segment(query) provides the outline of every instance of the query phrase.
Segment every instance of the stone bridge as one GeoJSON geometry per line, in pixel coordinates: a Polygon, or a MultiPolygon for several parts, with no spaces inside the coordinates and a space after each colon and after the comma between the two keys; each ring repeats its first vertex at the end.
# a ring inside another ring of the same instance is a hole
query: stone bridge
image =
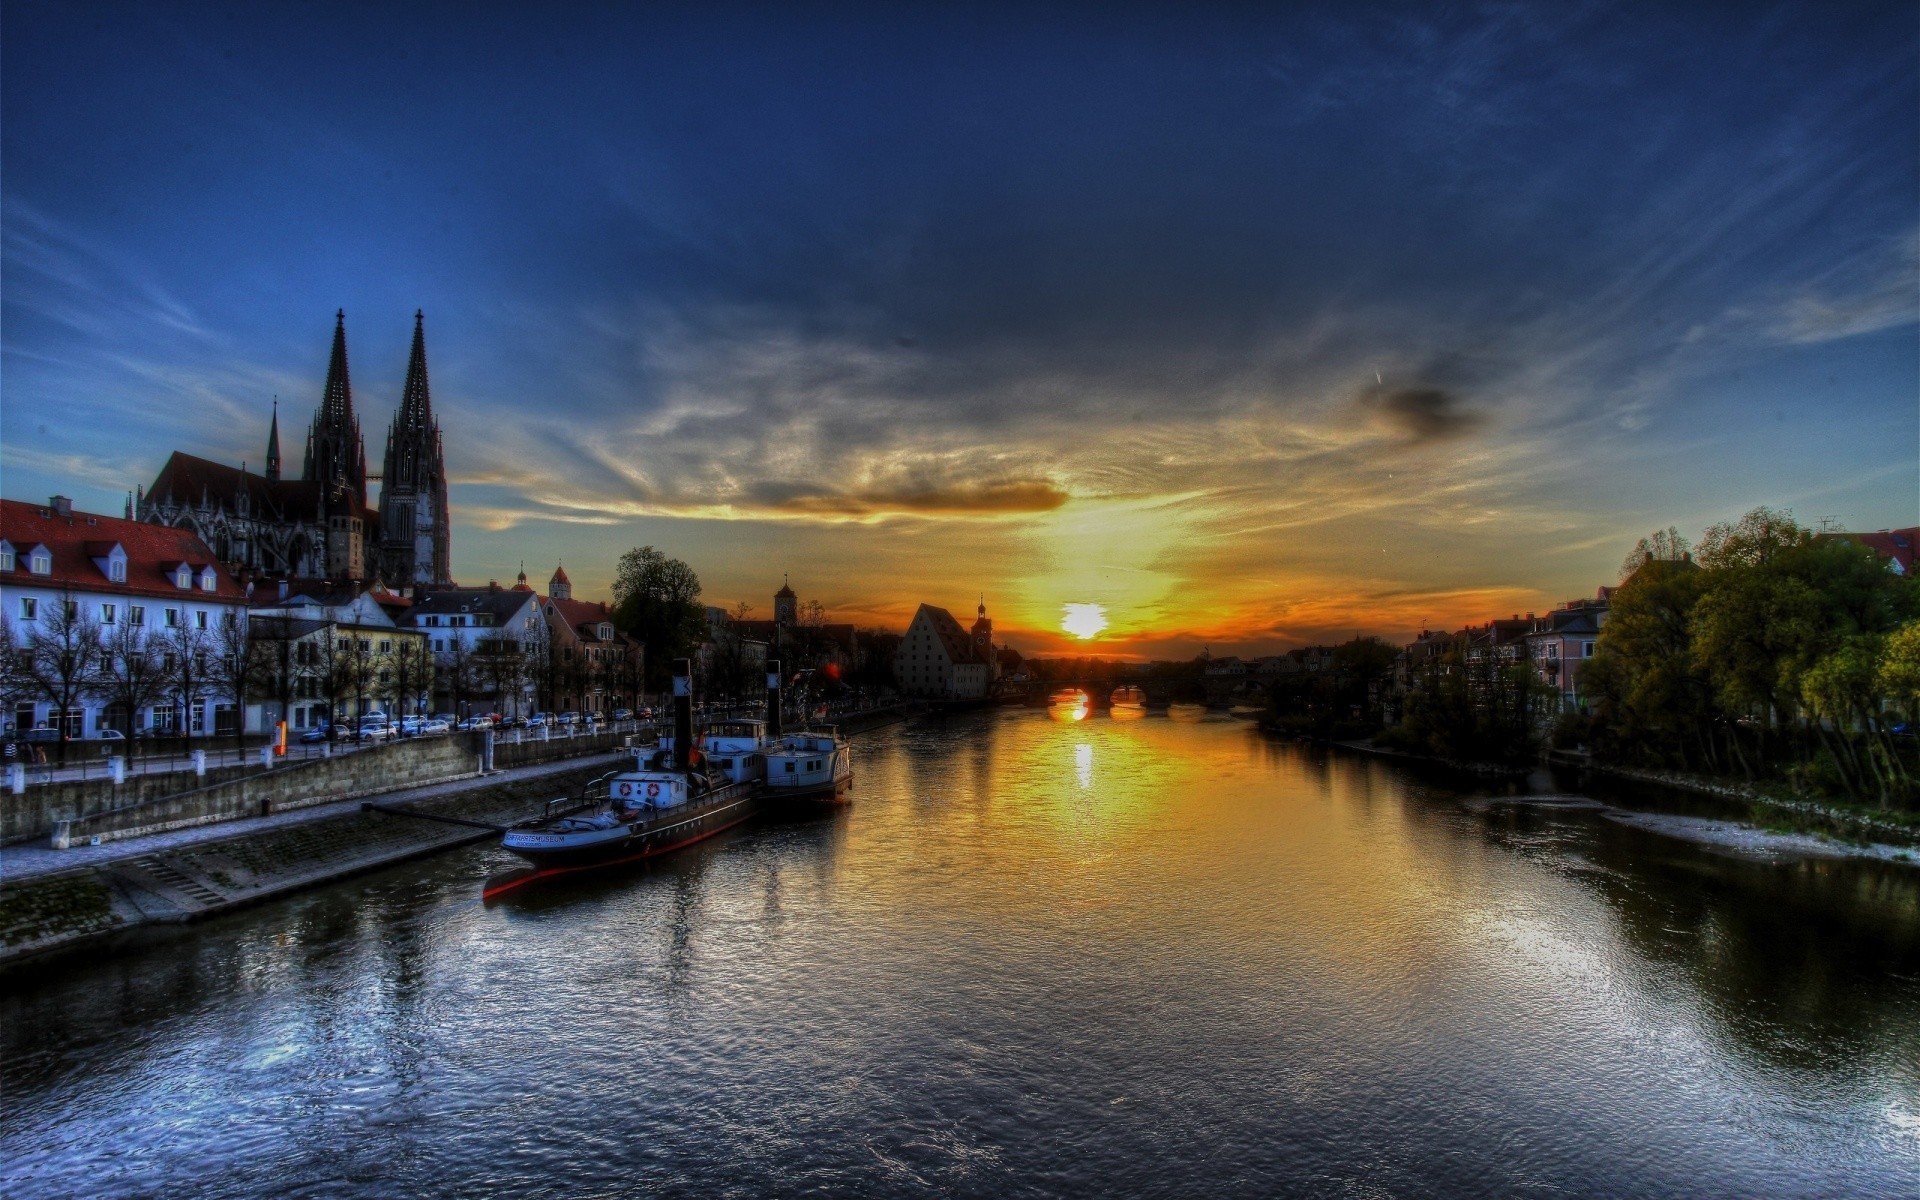
{"type": "Polygon", "coordinates": [[[1016,696],[1027,705],[1042,706],[1053,691],[1071,687],[1087,692],[1095,709],[1109,708],[1112,691],[1130,685],[1144,690],[1149,706],[1161,707],[1180,699],[1191,700],[1197,688],[1204,693],[1206,704],[1212,707],[1228,707],[1236,703],[1265,701],[1265,685],[1253,676],[1187,676],[1179,677],[1032,680],[1018,683],[1002,682],[996,686],[1004,696],[1016,696]]]}

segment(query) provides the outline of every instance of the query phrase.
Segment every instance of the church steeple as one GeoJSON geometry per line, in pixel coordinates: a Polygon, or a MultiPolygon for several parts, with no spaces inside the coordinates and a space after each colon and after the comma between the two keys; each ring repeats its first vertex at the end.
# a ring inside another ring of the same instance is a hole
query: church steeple
{"type": "Polygon", "coordinates": [[[416,309],[412,347],[400,405],[390,426],[383,467],[381,499],[381,542],[389,577],[411,584],[450,584],[450,528],[446,480],[440,430],[432,412],[424,338],[424,313],[416,309]]]}
{"type": "Polygon", "coordinates": [[[303,478],[329,485],[343,485],[362,507],[366,501],[366,474],[364,446],[358,421],[353,409],[344,326],[344,310],[337,312],[336,327],[323,398],[309,435],[303,478]]]}
{"type": "Polygon", "coordinates": [[[273,413],[270,425],[265,471],[265,478],[270,481],[279,481],[281,477],[281,461],[280,442],[277,419],[277,396],[273,403],[273,413]]]}

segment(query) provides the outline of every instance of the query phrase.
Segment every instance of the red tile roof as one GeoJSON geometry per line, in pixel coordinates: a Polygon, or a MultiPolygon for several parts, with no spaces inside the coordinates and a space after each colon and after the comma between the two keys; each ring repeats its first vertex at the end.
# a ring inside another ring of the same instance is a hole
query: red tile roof
{"type": "Polygon", "coordinates": [[[1920,526],[1867,533],[1849,533],[1844,536],[1868,546],[1879,554],[1898,563],[1903,573],[1911,574],[1915,567],[1915,545],[1920,536],[1920,526]]]}
{"type": "Polygon", "coordinates": [[[64,518],[47,506],[12,500],[0,500],[0,534],[17,552],[14,572],[0,572],[0,583],[161,597],[191,597],[236,602],[245,601],[245,590],[215,558],[210,549],[190,531],[77,511],[64,518]],[[122,546],[128,558],[126,583],[113,583],[94,559],[104,557],[114,544],[122,546]],[[52,552],[52,574],[38,577],[29,571],[28,552],[42,543],[52,552]],[[196,579],[189,592],[176,587],[169,573],[182,562],[194,567],[196,579]],[[204,592],[197,584],[200,569],[212,565],[218,580],[215,592],[204,592]]]}

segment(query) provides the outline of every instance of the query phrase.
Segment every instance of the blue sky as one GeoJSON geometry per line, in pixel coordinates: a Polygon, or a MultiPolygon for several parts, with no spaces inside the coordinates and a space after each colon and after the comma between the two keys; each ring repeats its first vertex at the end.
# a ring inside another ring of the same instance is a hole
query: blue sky
{"type": "Polygon", "coordinates": [[[432,383],[454,474],[456,576],[468,582],[565,561],[584,591],[603,586],[621,549],[650,541],[692,562],[715,601],[766,601],[780,574],[851,619],[902,619],[921,598],[962,608],[984,589],[1004,622],[1042,644],[1064,603],[1106,604],[1116,650],[1174,654],[1204,643],[1252,648],[1550,605],[1609,581],[1635,536],[1672,522],[1689,533],[1762,502],[1865,529],[1915,523],[1920,505],[1920,19],[1910,5],[1536,5],[909,11],[909,6],[640,10],[624,7],[12,5],[4,13],[0,464],[8,497],[66,492],[110,512],[176,448],[259,466],[271,397],[280,396],[289,454],[319,397],[334,309],[346,309],[357,404],[375,462],[400,391],[413,309],[426,310],[432,383]]]}

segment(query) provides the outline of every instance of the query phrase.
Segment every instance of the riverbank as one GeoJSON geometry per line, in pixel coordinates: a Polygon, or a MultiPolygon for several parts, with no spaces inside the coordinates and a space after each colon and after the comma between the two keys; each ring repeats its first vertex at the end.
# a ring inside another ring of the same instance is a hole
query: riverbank
{"type": "MultiPolygon", "coordinates": [[[[20,847],[6,849],[0,878],[0,967],[49,953],[85,950],[143,927],[200,920],[305,888],[497,835],[490,829],[364,810],[358,798],[214,826],[199,826],[108,845],[60,850],[20,847]]],[[[621,753],[526,766],[488,776],[392,790],[380,795],[381,806],[439,818],[502,826],[538,813],[550,799],[573,793],[626,758],[621,753]]]]}
{"type": "MultiPolygon", "coordinates": [[[[612,751],[373,793],[358,791],[322,804],[255,817],[189,826],[108,843],[64,849],[21,845],[0,850],[0,971],[23,959],[103,948],[141,928],[194,921],[385,866],[499,836],[495,829],[538,814],[553,798],[578,792],[592,779],[628,761],[624,752],[612,751]],[[417,816],[367,810],[363,801],[372,795],[383,809],[401,809],[417,816]]],[[[919,713],[912,705],[851,714],[838,723],[849,738],[897,724],[919,713]]]]}
{"type": "Polygon", "coordinates": [[[1681,772],[1590,763],[1577,768],[1600,775],[1703,795],[1744,806],[1754,824],[1769,832],[1798,834],[1835,841],[1852,847],[1889,846],[1900,848],[1920,848],[1920,817],[1780,794],[1765,787],[1738,780],[1719,779],[1681,772]]]}
{"type": "Polygon", "coordinates": [[[1545,761],[1529,768],[1469,763],[1382,747],[1367,741],[1343,741],[1330,744],[1354,751],[1490,778],[1521,778],[1538,769],[1572,770],[1704,796],[1742,808],[1747,822],[1715,821],[1682,814],[1624,813],[1619,816],[1626,823],[1709,844],[1783,852],[1810,852],[1816,847],[1830,854],[1853,854],[1890,861],[1911,862],[1920,848],[1920,816],[1904,821],[1894,814],[1776,794],[1743,781],[1708,778],[1687,773],[1584,762],[1545,761]]]}

